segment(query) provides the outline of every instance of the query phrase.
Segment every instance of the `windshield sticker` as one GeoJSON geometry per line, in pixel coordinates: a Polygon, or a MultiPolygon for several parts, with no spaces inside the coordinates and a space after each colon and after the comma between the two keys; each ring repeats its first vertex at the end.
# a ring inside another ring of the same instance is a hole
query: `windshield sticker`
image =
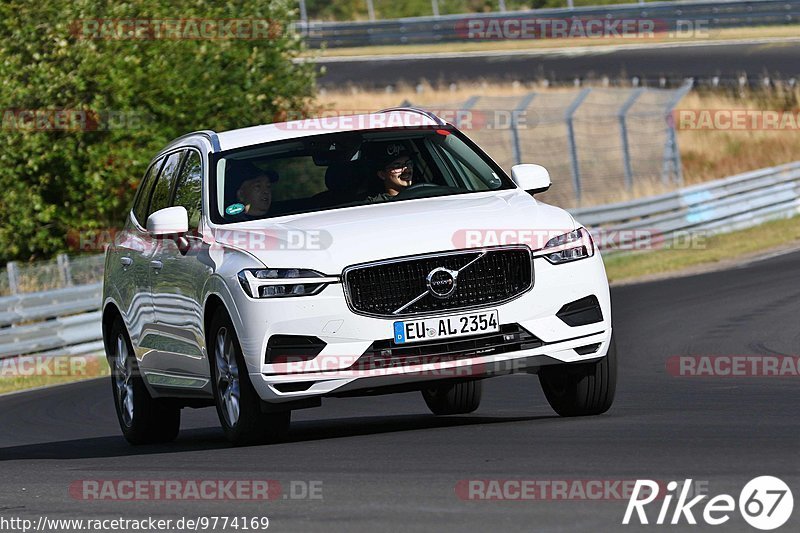
{"type": "Polygon", "coordinates": [[[237,215],[241,213],[245,210],[245,206],[240,203],[230,204],[225,210],[226,215],[237,215]]]}

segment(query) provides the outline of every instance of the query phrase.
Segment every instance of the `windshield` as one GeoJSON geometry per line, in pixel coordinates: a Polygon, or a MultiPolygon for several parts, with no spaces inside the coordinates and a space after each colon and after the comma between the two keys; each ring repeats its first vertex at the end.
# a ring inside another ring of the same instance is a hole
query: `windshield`
{"type": "Polygon", "coordinates": [[[439,128],[419,131],[344,132],[269,144],[224,154],[216,161],[211,198],[212,221],[221,224],[268,218],[352,206],[401,201],[419,198],[515,188],[513,184],[495,164],[470,142],[452,130],[439,128]]]}

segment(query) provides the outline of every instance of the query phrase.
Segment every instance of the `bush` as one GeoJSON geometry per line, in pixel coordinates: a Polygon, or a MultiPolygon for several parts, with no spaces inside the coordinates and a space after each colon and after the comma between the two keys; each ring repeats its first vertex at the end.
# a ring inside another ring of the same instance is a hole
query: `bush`
{"type": "Polygon", "coordinates": [[[132,3],[91,0],[60,1],[56,0],[6,0],[0,7],[0,110],[3,114],[2,147],[0,157],[0,262],[46,257],[68,249],[67,236],[75,232],[121,226],[136,187],[151,157],[171,139],[187,132],[202,129],[224,130],[273,121],[274,117],[309,109],[314,92],[315,68],[310,64],[296,64],[291,61],[304,49],[300,38],[286,30],[286,22],[297,18],[296,1],[273,0],[251,4],[189,0],[138,0],[132,3]],[[87,39],[85,20],[98,19],[268,19],[278,25],[270,26],[270,37],[254,40],[232,39],[205,40],[169,39],[87,39]],[[29,111],[47,120],[31,127],[29,111]],[[53,128],[54,120],[66,120],[53,128]]]}

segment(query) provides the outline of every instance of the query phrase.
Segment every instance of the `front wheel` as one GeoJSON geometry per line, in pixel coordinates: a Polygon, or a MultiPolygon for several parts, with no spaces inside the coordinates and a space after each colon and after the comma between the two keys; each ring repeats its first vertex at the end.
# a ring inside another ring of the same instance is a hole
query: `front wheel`
{"type": "Polygon", "coordinates": [[[291,412],[287,410],[275,413],[261,413],[261,400],[250,381],[240,345],[232,323],[226,312],[221,309],[214,314],[209,332],[209,355],[211,359],[211,373],[214,384],[214,395],[217,412],[226,438],[235,445],[244,445],[279,441],[288,431],[291,412]]]}
{"type": "Polygon", "coordinates": [[[111,326],[106,343],[107,358],[111,369],[111,384],[118,420],[124,437],[131,444],[136,445],[171,442],[178,436],[180,425],[180,408],[166,400],[155,399],[150,396],[139,370],[138,364],[122,320],[117,318],[111,326]]]}
{"type": "Polygon", "coordinates": [[[433,414],[438,415],[443,415],[464,414],[473,412],[479,407],[482,395],[482,383],[479,379],[470,381],[460,382],[442,385],[427,389],[423,389],[422,394],[427,405],[433,414]]]}
{"type": "Polygon", "coordinates": [[[615,395],[617,372],[617,358],[615,342],[612,338],[607,355],[596,362],[563,364],[545,366],[539,370],[539,379],[545,395],[552,408],[561,416],[579,416],[598,415],[607,411],[611,406],[615,395]]]}

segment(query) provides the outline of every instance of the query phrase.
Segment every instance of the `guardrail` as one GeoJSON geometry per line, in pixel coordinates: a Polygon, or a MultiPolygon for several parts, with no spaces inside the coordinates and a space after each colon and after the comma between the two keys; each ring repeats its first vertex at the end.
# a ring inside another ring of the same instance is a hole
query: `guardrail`
{"type": "Polygon", "coordinates": [[[666,194],[625,202],[570,210],[577,220],[589,228],[602,228],[616,249],[636,249],[647,242],[667,240],[686,232],[722,233],[753,226],[772,219],[789,217],[800,213],[800,161],[789,164],[748,172],[719,180],[687,187],[666,194]]]}
{"type": "MultiPolygon", "coordinates": [[[[792,163],[745,173],[715,181],[683,188],[671,193],[620,203],[571,210],[572,214],[590,229],[601,227],[606,234],[615,234],[613,245],[637,249],[640,240],[652,241],[654,235],[666,239],[683,232],[701,231],[710,233],[731,231],[756,225],[768,220],[800,214],[800,161],[792,163]]],[[[101,315],[101,283],[94,283],[51,291],[16,295],[0,298],[0,358],[22,355],[79,355],[102,351],[101,315]]]]}
{"type": "Polygon", "coordinates": [[[500,21],[525,18],[530,19],[607,19],[652,20],[657,21],[657,31],[680,31],[689,28],[715,29],[720,28],[795,23],[800,19],[800,0],[727,0],[707,1],[661,2],[570,8],[544,9],[510,12],[461,14],[432,17],[416,17],[365,22],[295,22],[295,29],[303,35],[311,48],[324,45],[329,48],[379,45],[424,44],[478,40],[470,37],[468,23],[476,21],[491,19],[500,21]]]}
{"type": "Polygon", "coordinates": [[[0,358],[18,355],[36,354],[41,355],[79,355],[97,352],[103,349],[100,312],[102,285],[97,283],[70,288],[11,296],[0,298],[0,358]]]}

